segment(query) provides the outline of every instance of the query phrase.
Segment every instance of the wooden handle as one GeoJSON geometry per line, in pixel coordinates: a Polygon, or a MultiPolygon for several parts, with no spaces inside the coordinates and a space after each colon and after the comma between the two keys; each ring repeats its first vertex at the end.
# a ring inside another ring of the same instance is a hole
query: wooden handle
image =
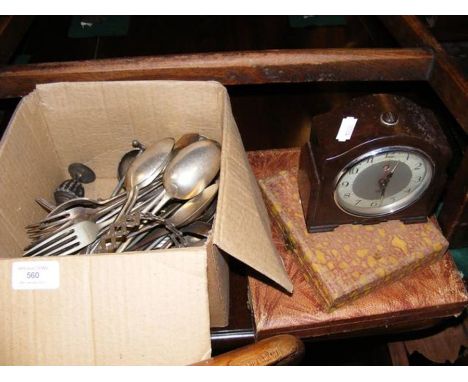
{"type": "Polygon", "coordinates": [[[195,366],[259,366],[296,364],[301,360],[304,353],[304,345],[299,339],[291,335],[280,335],[262,340],[254,344],[246,346],[200,362],[193,364],[195,366]]]}

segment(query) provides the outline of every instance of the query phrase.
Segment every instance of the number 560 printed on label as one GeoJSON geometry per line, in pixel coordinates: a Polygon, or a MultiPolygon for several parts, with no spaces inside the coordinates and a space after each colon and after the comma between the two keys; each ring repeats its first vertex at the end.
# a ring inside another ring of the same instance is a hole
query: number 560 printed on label
{"type": "Polygon", "coordinates": [[[17,290],[33,290],[56,289],[59,287],[60,281],[59,262],[55,261],[21,261],[21,262],[12,262],[12,289],[17,290]]]}

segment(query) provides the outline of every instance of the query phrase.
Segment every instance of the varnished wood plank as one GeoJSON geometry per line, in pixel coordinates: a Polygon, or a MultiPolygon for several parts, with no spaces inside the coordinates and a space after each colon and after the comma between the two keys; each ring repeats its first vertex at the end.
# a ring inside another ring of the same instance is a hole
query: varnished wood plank
{"type": "MultiPolygon", "coordinates": [[[[431,34],[418,17],[414,16],[387,16],[380,18],[401,45],[413,47],[429,47],[435,52],[434,65],[429,77],[429,82],[447,108],[451,113],[466,133],[468,133],[468,115],[466,111],[468,107],[468,83],[456,64],[448,55],[443,48],[431,34]]],[[[468,150],[465,149],[464,157],[449,186],[439,218],[443,232],[447,237],[452,248],[460,247],[467,245],[467,222],[466,218],[468,207],[468,150]]]]}
{"type": "Polygon", "coordinates": [[[446,192],[447,196],[444,201],[444,206],[440,213],[438,218],[440,226],[449,241],[452,248],[460,248],[468,246],[468,158],[468,149],[465,149],[464,156],[461,163],[446,192]]]}
{"type": "Polygon", "coordinates": [[[453,115],[462,128],[468,133],[468,113],[465,112],[468,105],[468,83],[462,74],[457,65],[433,36],[417,16],[386,16],[381,18],[382,21],[400,44],[405,47],[423,47],[432,49],[435,54],[434,66],[432,69],[428,78],[429,82],[440,98],[453,115]]]}
{"type": "Polygon", "coordinates": [[[421,337],[418,337],[406,340],[403,343],[409,355],[417,352],[421,354],[430,361],[440,364],[448,362],[452,363],[456,362],[459,357],[461,349],[468,347],[468,337],[467,335],[468,321],[467,315],[458,319],[454,322],[433,334],[421,337]]]}
{"type": "Polygon", "coordinates": [[[0,65],[6,64],[11,57],[27,31],[32,21],[33,17],[31,16],[0,16],[0,65]]]}
{"type": "Polygon", "coordinates": [[[403,342],[391,342],[387,344],[389,352],[392,362],[393,366],[409,366],[409,362],[407,353],[403,342]]]}
{"type": "Polygon", "coordinates": [[[143,57],[34,64],[4,67],[0,69],[0,98],[4,98],[22,96],[33,90],[36,84],[64,81],[148,80],[162,79],[181,80],[216,80],[226,85],[331,81],[391,81],[426,80],[432,64],[432,53],[423,49],[330,49],[328,50],[278,50],[250,52],[237,52],[143,57]]]}

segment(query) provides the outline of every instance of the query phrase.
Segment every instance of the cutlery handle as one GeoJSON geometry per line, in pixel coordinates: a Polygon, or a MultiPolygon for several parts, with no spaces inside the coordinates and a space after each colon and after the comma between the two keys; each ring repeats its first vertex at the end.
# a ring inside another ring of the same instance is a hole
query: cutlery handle
{"type": "Polygon", "coordinates": [[[164,190],[162,194],[162,197],[156,207],[155,206],[151,212],[154,215],[156,215],[162,208],[166,203],[172,199],[172,197],[168,195],[166,191],[164,190]]]}
{"type": "Polygon", "coordinates": [[[138,187],[132,187],[128,193],[128,194],[126,202],[115,220],[116,221],[120,220],[134,205],[136,202],[138,195],[138,187]]]}

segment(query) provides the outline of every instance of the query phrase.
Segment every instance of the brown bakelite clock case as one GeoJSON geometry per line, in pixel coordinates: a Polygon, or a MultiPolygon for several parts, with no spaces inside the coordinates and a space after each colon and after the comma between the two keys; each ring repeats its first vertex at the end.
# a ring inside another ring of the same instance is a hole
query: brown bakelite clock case
{"type": "Polygon", "coordinates": [[[329,231],[342,224],[372,224],[392,219],[399,219],[406,223],[426,221],[428,215],[432,213],[446,180],[446,168],[451,155],[449,147],[441,128],[432,112],[401,96],[378,94],[353,99],[347,104],[328,113],[316,117],[312,120],[310,140],[301,150],[298,179],[300,195],[306,223],[309,232],[329,231]]]}

